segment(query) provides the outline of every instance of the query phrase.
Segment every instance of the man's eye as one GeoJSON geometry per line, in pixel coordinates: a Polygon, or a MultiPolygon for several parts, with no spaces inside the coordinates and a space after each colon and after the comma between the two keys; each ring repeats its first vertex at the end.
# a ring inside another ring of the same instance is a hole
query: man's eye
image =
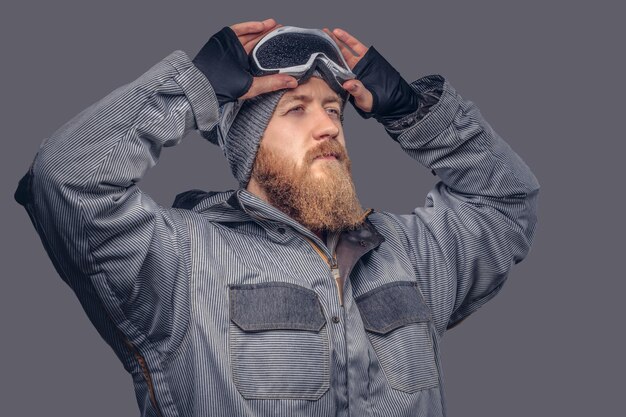
{"type": "Polygon", "coordinates": [[[339,118],[343,117],[342,116],[342,114],[340,110],[336,108],[327,108],[326,111],[334,117],[339,118]]]}
{"type": "Polygon", "coordinates": [[[288,113],[299,113],[304,111],[304,106],[300,105],[298,106],[296,106],[288,110],[288,113]]]}

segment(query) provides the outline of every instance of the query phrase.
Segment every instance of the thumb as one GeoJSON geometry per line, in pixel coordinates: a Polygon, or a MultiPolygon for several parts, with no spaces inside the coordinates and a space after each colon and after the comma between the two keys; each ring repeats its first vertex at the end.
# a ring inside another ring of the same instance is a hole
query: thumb
{"type": "Polygon", "coordinates": [[[343,85],[343,88],[347,90],[354,98],[355,105],[360,109],[365,112],[371,112],[373,107],[373,101],[374,101],[372,93],[367,89],[365,87],[362,82],[356,79],[346,81],[343,85]]]}
{"type": "Polygon", "coordinates": [[[259,77],[254,77],[250,88],[247,93],[240,97],[240,99],[247,99],[266,93],[288,88],[294,88],[298,85],[297,81],[294,77],[282,74],[275,74],[259,77]]]}

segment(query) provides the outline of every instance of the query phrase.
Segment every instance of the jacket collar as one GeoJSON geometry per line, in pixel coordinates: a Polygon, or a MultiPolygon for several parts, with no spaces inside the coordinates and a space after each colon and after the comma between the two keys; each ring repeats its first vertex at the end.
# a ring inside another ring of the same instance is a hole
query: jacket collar
{"type": "MultiPolygon", "coordinates": [[[[314,233],[289,216],[245,189],[241,189],[221,192],[206,192],[199,190],[192,190],[179,194],[174,201],[173,207],[187,209],[200,213],[209,220],[221,223],[254,221],[266,229],[275,229],[279,226],[289,226],[317,244],[321,248],[327,249],[326,242],[322,242],[314,233]]],[[[344,231],[328,241],[335,240],[338,257],[342,259],[355,258],[354,262],[350,261],[345,265],[353,265],[341,272],[349,272],[356,261],[364,254],[377,247],[384,239],[378,232],[374,226],[367,218],[374,210],[370,209],[364,213],[364,220],[361,226],[354,230],[344,231]]],[[[336,248],[330,248],[329,255],[336,248]]]]}

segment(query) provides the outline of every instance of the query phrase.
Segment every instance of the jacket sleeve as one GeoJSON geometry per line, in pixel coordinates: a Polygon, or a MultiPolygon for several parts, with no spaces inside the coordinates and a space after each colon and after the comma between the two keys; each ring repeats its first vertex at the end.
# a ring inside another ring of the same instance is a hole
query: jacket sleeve
{"type": "Polygon", "coordinates": [[[187,262],[184,256],[188,242],[182,220],[175,210],[162,208],[136,186],[148,169],[156,163],[162,148],[177,144],[190,129],[210,131],[217,121],[217,100],[208,81],[183,52],[177,51],[164,59],[135,81],[118,89],[85,110],[63,126],[42,144],[29,172],[21,181],[16,197],[26,208],[58,272],[76,293],[83,306],[102,334],[109,320],[131,340],[139,340],[145,336],[154,341],[167,341],[171,335],[174,321],[187,319],[187,262]]]}
{"type": "Polygon", "coordinates": [[[494,132],[473,103],[462,99],[447,81],[440,76],[428,76],[411,84],[418,93],[426,97],[440,94],[439,98],[424,116],[402,119],[395,128],[387,126],[387,131],[410,156],[432,170],[441,179],[427,195],[425,207],[417,207],[411,215],[387,215],[392,219],[398,231],[403,235],[414,265],[420,287],[433,312],[435,324],[440,334],[457,324],[480,307],[500,290],[513,263],[519,263],[528,254],[535,229],[539,184],[529,168],[509,146],[494,132]]]}

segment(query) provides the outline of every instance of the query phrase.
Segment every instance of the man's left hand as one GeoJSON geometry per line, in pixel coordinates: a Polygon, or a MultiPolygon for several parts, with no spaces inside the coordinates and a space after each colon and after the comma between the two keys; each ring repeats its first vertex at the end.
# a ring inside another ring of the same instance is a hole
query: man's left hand
{"type": "Polygon", "coordinates": [[[346,62],[358,78],[344,82],[343,87],[352,95],[351,100],[359,113],[364,118],[374,117],[386,126],[416,111],[419,103],[418,95],[394,68],[372,47],[367,47],[357,39],[342,29],[324,30],[333,38],[339,47],[346,62]]]}

